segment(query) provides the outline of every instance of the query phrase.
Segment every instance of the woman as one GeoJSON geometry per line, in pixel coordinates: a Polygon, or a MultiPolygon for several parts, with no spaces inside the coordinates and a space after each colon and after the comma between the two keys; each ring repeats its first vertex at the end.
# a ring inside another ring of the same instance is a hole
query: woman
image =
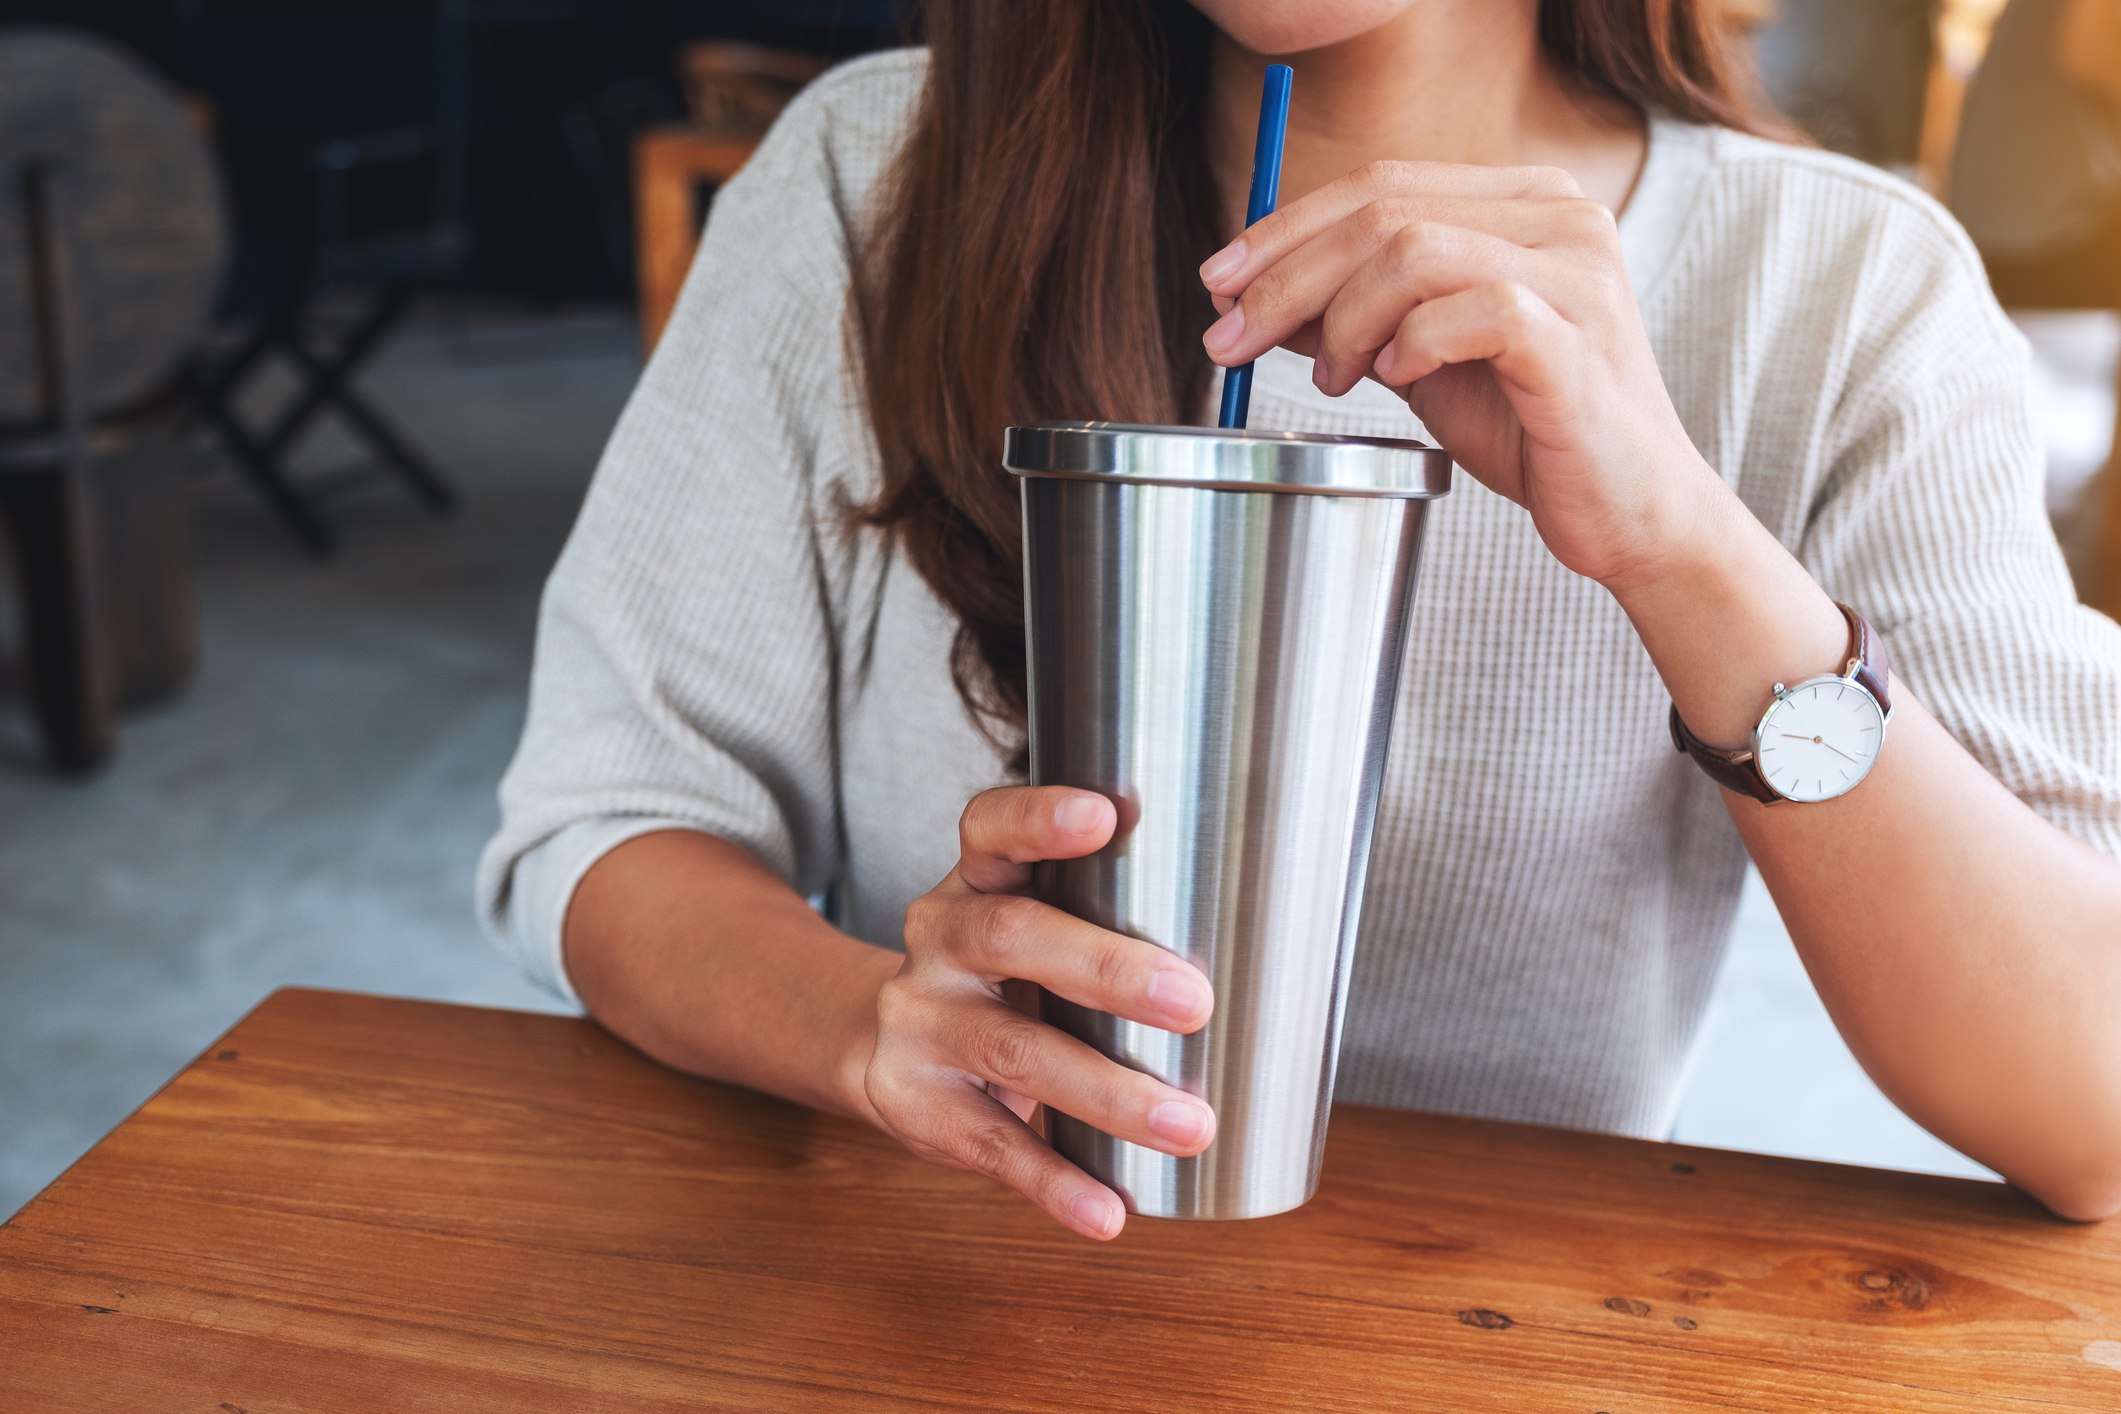
{"type": "Polygon", "coordinates": [[[1024,713],[1015,495],[997,465],[1002,426],[1051,415],[1201,422],[1217,366],[1259,359],[1253,426],[1433,438],[1468,472],[1432,515],[1343,1048],[1341,1098],[1658,1135],[1666,1129],[1750,852],[1855,1054],[1912,1116],[2072,1218],[2104,1216],[2121,1194],[2121,630],[2075,605],[2041,510],[2039,454],[2023,406],[2024,349],[1987,296],[1972,249],[1932,203],[1867,168],[1758,137],[1701,3],[1612,0],[1068,0],[1025,6],[932,4],[929,49],[854,63],[808,91],[718,204],[682,303],[615,437],[545,601],[530,718],[481,878],[495,928],[536,972],[665,1062],[875,1122],[927,1157],[992,1173],[1086,1236],[1116,1235],[1123,1206],[1020,1121],[1040,1101],[1174,1155],[1206,1147],[1215,1117],[1195,1098],[1108,1062],[1004,1003],[1009,978],[1178,1032],[1199,1027],[1214,1004],[1206,979],[1178,958],[1024,899],[1030,861],[1093,852],[1115,826],[1102,796],[1009,785],[1024,713]],[[1770,805],[1715,785],[1672,745],[1668,710],[1711,747],[1742,746],[1775,685],[1843,671],[1852,640],[1838,598],[1891,640],[1895,725],[1873,771],[1835,800],[1770,805]],[[1298,69],[1280,214],[1239,232],[1260,74],[1270,54],[1298,69]],[[830,889],[835,927],[804,903],[830,889]]]}

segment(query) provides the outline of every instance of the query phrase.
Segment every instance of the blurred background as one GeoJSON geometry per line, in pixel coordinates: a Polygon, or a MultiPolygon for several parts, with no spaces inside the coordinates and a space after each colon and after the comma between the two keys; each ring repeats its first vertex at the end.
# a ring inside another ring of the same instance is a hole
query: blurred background
{"type": "MultiPolygon", "coordinates": [[[[905,42],[892,0],[370,0],[0,3],[0,771],[0,1214],[11,1213],[275,986],[298,983],[525,1008],[555,1008],[490,952],[470,914],[471,865],[496,820],[493,791],[520,729],[537,597],[610,429],[676,296],[708,205],[791,94],[837,60],[905,42]]],[[[2083,594],[2112,612],[2121,600],[2121,496],[2110,497],[2121,247],[2099,222],[2121,211],[2111,112],[2121,112],[2121,68],[2062,75],[2057,35],[2107,0],[1725,0],[1733,42],[1755,46],[1771,97],[1821,144],[1883,167],[1949,201],[1981,242],[1998,289],[2038,353],[2031,393],[2049,448],[2049,505],[2083,594]],[[2084,197],[2028,218],[2024,184],[2084,197]]],[[[1676,1135],[1687,1141],[1940,1172],[1983,1173],[1897,1115],[1841,1047],[1762,889],[1752,880],[1676,1135]]]]}

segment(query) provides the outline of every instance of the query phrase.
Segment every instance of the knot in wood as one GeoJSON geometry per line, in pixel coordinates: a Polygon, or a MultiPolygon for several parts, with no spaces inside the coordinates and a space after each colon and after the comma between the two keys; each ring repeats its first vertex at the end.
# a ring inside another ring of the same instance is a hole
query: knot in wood
{"type": "Polygon", "coordinates": [[[1868,1268],[1852,1275],[1852,1282],[1867,1299],[1863,1303],[1864,1310],[1881,1311],[1895,1308],[1912,1311],[1922,1310],[1929,1304],[1931,1293],[1929,1283],[1919,1276],[1897,1267],[1868,1268]]]}

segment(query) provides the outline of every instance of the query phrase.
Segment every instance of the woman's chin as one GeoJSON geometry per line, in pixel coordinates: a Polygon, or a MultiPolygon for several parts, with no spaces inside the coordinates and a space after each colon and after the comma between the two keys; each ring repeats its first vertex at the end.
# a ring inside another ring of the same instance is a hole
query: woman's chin
{"type": "Polygon", "coordinates": [[[1302,53],[1335,45],[1368,33],[1397,18],[1420,0],[1191,0],[1233,42],[1254,53],[1272,57],[1302,53]]]}

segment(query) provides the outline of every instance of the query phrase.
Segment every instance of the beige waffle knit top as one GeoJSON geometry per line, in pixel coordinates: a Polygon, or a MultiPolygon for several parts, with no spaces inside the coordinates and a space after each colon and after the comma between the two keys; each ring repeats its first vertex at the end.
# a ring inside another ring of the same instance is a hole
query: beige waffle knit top
{"type": "MultiPolygon", "coordinates": [[[[616,430],[543,601],[527,723],[478,880],[482,911],[504,950],[565,997],[559,930],[572,888],[598,856],[633,835],[677,826],[747,845],[805,896],[835,886],[841,926],[872,943],[897,947],[904,908],[954,865],[957,817],[969,796],[1004,779],[1001,762],[968,722],[947,672],[952,617],[879,536],[842,534],[833,508],[872,494],[876,464],[843,331],[849,276],[878,177],[903,140],[926,60],[910,50],[848,64],[806,90],[743,172],[720,192],[681,302],[616,430]]],[[[1659,119],[1620,231],[1632,282],[1669,391],[1699,450],[1834,597],[1859,607],[1888,641],[1896,671],[1988,769],[2051,822],[2121,856],[2121,628],[2077,605],[2042,509],[2043,459],[2026,411],[2027,348],[1992,302],[1972,248],[1941,208],[1899,181],[1839,157],[1659,119]]],[[[1665,688],[1613,598],[1552,559],[1523,511],[1463,475],[1431,511],[1351,993],[1340,1098],[1658,1136],[1667,1130],[1744,879],[1745,853],[1714,786],[1670,744],[1665,688]]],[[[1312,389],[1307,360],[1277,350],[1259,363],[1253,427],[1402,437],[1423,435],[1401,400],[1370,384],[1337,401],[1312,389]]]]}

